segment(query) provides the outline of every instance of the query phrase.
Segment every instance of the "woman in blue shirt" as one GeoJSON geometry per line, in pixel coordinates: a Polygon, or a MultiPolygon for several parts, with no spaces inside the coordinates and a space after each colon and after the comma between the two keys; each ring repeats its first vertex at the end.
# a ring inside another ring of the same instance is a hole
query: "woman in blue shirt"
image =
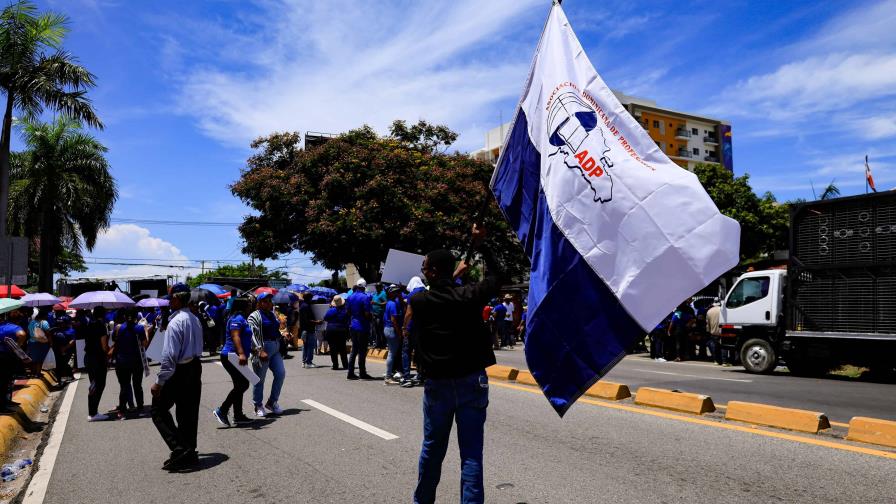
{"type": "Polygon", "coordinates": [[[387,295],[389,300],[386,304],[383,316],[384,333],[388,349],[386,364],[387,369],[385,380],[385,385],[395,385],[401,383],[397,380],[402,378],[402,374],[398,372],[398,379],[394,376],[396,373],[396,364],[401,365],[400,354],[402,343],[402,328],[404,316],[404,307],[402,302],[401,287],[393,286],[388,289],[387,295]]]}
{"type": "Polygon", "coordinates": [[[249,381],[234,364],[230,362],[229,355],[234,352],[238,357],[238,366],[247,366],[252,347],[252,331],[246,319],[249,307],[249,301],[244,298],[233,299],[230,311],[230,315],[225,328],[225,342],[220,355],[222,365],[230,376],[234,386],[220,406],[212,412],[221,425],[231,426],[228,416],[230,408],[233,407],[235,424],[246,423],[252,421],[243,413],[243,398],[250,385],[249,381]]]}
{"type": "Polygon", "coordinates": [[[141,349],[145,350],[147,341],[145,327],[137,322],[137,309],[130,308],[119,311],[119,315],[124,317],[124,321],[116,326],[113,333],[114,344],[110,352],[115,359],[115,371],[120,387],[118,413],[120,417],[127,413],[138,413],[144,410],[144,400],[142,384],[144,370],[141,349]]]}
{"type": "Polygon", "coordinates": [[[331,303],[331,306],[324,316],[324,320],[327,324],[325,332],[325,339],[329,346],[333,370],[339,370],[337,357],[338,355],[342,363],[342,368],[347,369],[348,365],[346,345],[346,341],[348,337],[349,319],[349,315],[345,305],[345,300],[340,296],[336,296],[331,303]]]}
{"type": "Polygon", "coordinates": [[[257,309],[249,317],[248,322],[252,330],[254,345],[258,347],[259,365],[254,369],[261,380],[253,388],[253,398],[256,416],[262,418],[266,416],[266,411],[278,415],[283,412],[278,403],[279,397],[286,374],[283,357],[279,351],[281,337],[280,330],[280,321],[273,312],[272,296],[268,293],[261,293],[257,299],[257,309]],[[274,376],[270,394],[267,401],[263,403],[264,383],[269,368],[274,376]]]}
{"type": "Polygon", "coordinates": [[[29,321],[27,328],[28,338],[26,351],[29,357],[32,361],[30,365],[30,373],[34,376],[40,376],[42,365],[50,349],[50,327],[47,318],[47,311],[41,310],[35,315],[34,319],[29,321]]]}

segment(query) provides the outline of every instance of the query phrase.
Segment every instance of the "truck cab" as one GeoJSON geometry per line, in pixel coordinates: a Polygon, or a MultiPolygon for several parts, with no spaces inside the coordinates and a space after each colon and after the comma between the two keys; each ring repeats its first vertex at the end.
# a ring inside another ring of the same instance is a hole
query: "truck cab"
{"type": "Polygon", "coordinates": [[[787,270],[763,270],[746,273],[740,277],[722,302],[720,318],[722,342],[724,346],[737,349],[743,365],[749,372],[764,373],[772,371],[778,362],[776,349],[783,332],[784,306],[784,297],[787,274],[787,270]]]}

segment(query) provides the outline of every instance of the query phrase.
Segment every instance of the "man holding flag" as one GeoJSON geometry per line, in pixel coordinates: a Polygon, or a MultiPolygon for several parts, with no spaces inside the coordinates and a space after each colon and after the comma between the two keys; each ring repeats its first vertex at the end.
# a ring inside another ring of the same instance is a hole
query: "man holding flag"
{"type": "Polygon", "coordinates": [[[677,305],[739,262],[739,224],[721,214],[693,174],[679,167],[666,157],[635,119],[629,115],[591,65],[558,2],[554,3],[545,26],[516,115],[491,181],[492,191],[532,262],[528,305],[526,353],[528,366],[555,410],[562,416],[578,397],[622,359],[631,341],[647,333],[677,305]],[[576,292],[577,305],[570,311],[568,292],[576,292]]]}

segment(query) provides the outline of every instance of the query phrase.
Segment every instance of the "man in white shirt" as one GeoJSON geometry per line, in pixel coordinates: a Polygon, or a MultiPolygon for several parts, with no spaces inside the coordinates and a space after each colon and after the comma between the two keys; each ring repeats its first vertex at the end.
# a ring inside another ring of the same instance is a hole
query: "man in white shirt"
{"type": "Polygon", "coordinates": [[[170,305],[172,312],[165,331],[159,372],[151,390],[153,396],[151,414],[153,422],[171,451],[171,455],[163,465],[163,469],[176,470],[198,463],[198,455],[196,451],[199,407],[201,392],[201,363],[200,358],[203,348],[203,330],[199,319],[189,311],[190,289],[186,284],[178,283],[171,288],[170,305]],[[171,406],[176,406],[177,425],[170,412],[171,406]]]}
{"type": "Polygon", "coordinates": [[[504,337],[503,346],[509,346],[510,348],[514,348],[515,338],[515,327],[513,323],[514,318],[513,316],[515,307],[512,301],[512,295],[505,294],[503,304],[506,309],[504,329],[505,332],[504,337]]]}

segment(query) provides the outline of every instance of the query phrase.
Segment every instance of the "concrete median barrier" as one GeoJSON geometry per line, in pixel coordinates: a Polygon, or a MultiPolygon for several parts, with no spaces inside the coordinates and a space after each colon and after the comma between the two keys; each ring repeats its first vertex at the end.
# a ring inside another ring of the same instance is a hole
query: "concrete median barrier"
{"type": "Polygon", "coordinates": [[[515,379],[517,383],[534,386],[538,386],[537,382],[529,371],[524,371],[520,370],[515,379]]]}
{"type": "Polygon", "coordinates": [[[16,438],[26,432],[31,423],[37,420],[40,413],[40,407],[49,395],[49,388],[41,379],[32,379],[24,382],[24,387],[15,391],[12,396],[14,401],[18,404],[19,412],[0,416],[0,458],[4,457],[8,450],[12,448],[16,438]]]}
{"type": "Polygon", "coordinates": [[[512,381],[516,379],[519,373],[518,369],[507,366],[499,365],[495,364],[485,369],[489,378],[505,381],[512,381]]]}
{"type": "Polygon", "coordinates": [[[803,432],[814,434],[831,427],[828,419],[823,413],[811,411],[787,408],[763,404],[737,401],[730,401],[727,406],[725,418],[730,420],[803,432]]]}
{"type": "Polygon", "coordinates": [[[615,401],[625,399],[631,397],[630,389],[627,385],[611,382],[599,381],[592,386],[583,394],[586,396],[615,401]]]}
{"type": "Polygon", "coordinates": [[[848,433],[846,439],[852,441],[856,441],[874,444],[896,448],[896,422],[879,419],[863,417],[855,417],[850,420],[848,433]]]}
{"type": "Polygon", "coordinates": [[[712,400],[709,396],[647,387],[640,387],[635,396],[635,404],[654,407],[698,415],[715,411],[715,407],[712,400]]]}

